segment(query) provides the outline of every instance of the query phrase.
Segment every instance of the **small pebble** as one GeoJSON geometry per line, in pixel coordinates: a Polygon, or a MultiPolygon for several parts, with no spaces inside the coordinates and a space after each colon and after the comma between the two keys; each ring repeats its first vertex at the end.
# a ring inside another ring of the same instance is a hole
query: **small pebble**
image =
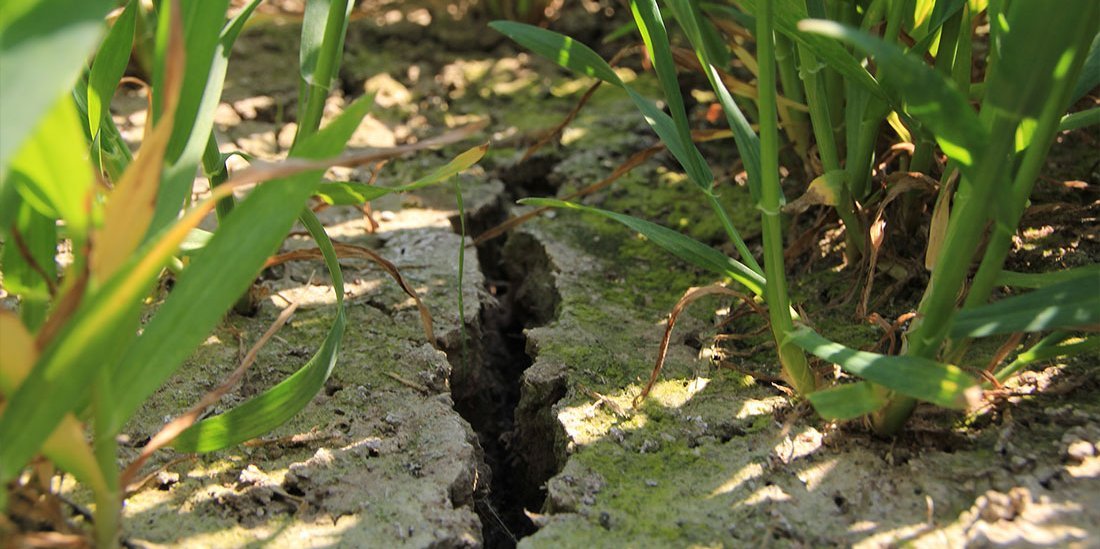
{"type": "Polygon", "coordinates": [[[159,490],[168,490],[173,485],[179,483],[180,477],[178,473],[166,471],[161,471],[156,474],[155,482],[159,490]]]}
{"type": "Polygon", "coordinates": [[[1086,440],[1077,440],[1068,445],[1066,452],[1066,456],[1072,461],[1076,463],[1082,463],[1088,458],[1096,455],[1096,448],[1092,443],[1086,440]]]}

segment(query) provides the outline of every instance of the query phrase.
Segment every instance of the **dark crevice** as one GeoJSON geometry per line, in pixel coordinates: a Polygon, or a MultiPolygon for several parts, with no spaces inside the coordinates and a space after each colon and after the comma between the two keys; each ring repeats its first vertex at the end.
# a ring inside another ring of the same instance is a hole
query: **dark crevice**
{"type": "MultiPolygon", "coordinates": [[[[477,247],[476,251],[490,298],[483,301],[479,318],[467,320],[467,344],[464,358],[460,341],[445,347],[453,369],[450,383],[456,409],[476,432],[492,477],[488,496],[476,499],[475,508],[481,520],[485,548],[514,547],[519,539],[534,533],[535,527],[524,511],[540,512],[545,499],[544,484],[558,469],[552,448],[553,436],[531,441],[549,427],[533,424],[530,418],[551,418],[549,407],[564,395],[564,381],[560,390],[533,401],[528,397],[521,406],[525,373],[533,364],[524,330],[545,324],[556,315],[557,297],[545,252],[532,238],[496,238],[477,247]]],[[[506,206],[515,197],[504,198],[467,215],[468,232],[474,236],[505,219],[506,206]]],[[[452,221],[457,229],[457,217],[452,221]]]]}

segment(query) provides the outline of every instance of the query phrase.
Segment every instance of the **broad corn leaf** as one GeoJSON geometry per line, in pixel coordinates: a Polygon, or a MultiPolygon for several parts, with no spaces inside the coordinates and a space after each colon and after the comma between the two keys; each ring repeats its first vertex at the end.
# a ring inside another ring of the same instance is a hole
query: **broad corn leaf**
{"type": "MultiPolygon", "coordinates": [[[[89,224],[89,194],[92,190],[94,173],[83,152],[86,146],[78,116],[70,96],[59,96],[53,106],[40,121],[30,138],[26,140],[11,164],[10,183],[17,187],[24,200],[43,215],[55,219],[64,220],[77,244],[81,243],[89,224]]],[[[8,113],[4,112],[5,128],[8,121],[8,113]]]]}

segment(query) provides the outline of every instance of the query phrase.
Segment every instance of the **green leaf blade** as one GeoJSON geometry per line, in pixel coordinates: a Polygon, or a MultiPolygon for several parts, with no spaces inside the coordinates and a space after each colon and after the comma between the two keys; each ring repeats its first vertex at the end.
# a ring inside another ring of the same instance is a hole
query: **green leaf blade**
{"type": "Polygon", "coordinates": [[[103,30],[103,19],[115,3],[114,0],[90,0],[68,3],[64,9],[58,9],[55,3],[41,0],[36,2],[23,2],[17,6],[6,3],[0,22],[0,111],[4,118],[0,136],[0,189],[4,184],[9,164],[13,156],[56,100],[72,87],[103,30]]]}
{"type": "Polygon", "coordinates": [[[606,82],[622,88],[623,83],[611,66],[589,47],[567,36],[531,25],[509,21],[495,21],[488,24],[491,28],[503,34],[524,47],[577,73],[597,78],[606,82]]]}
{"type": "Polygon", "coordinates": [[[1045,286],[1032,292],[1004,299],[990,304],[961,311],[955,317],[950,330],[950,337],[957,338],[983,337],[1000,334],[1074,328],[1100,324],[1100,271],[1090,270],[1084,272],[1082,276],[1045,286]]]}
{"type": "MultiPolygon", "coordinates": [[[[125,421],[157,387],[161,385],[215,326],[225,312],[248,287],[268,256],[274,253],[293,224],[306,200],[313,194],[321,176],[321,171],[312,171],[263,184],[238,204],[180,277],[172,292],[145,328],[142,334],[122,359],[113,376],[119,397],[112,423],[112,429],[119,429],[125,421]]],[[[327,127],[303,141],[295,151],[295,157],[322,158],[336,155],[371,107],[370,99],[364,98],[352,104],[327,127]]]]}
{"type": "Polygon", "coordinates": [[[341,341],[346,325],[343,279],[335,250],[323,227],[312,211],[303,209],[300,219],[318,244],[331,277],[336,298],[336,316],[320,348],[303,367],[274,387],[225,413],[203,420],[184,431],[172,444],[177,450],[187,452],[208,452],[223,449],[257,437],[283,424],[306,406],[323,387],[336,363],[341,341]]]}
{"type": "Polygon", "coordinates": [[[845,371],[904,395],[933,403],[943,407],[959,409],[967,407],[977,385],[973,377],[955,366],[940,363],[930,359],[908,356],[891,356],[855,350],[826,339],[807,327],[800,327],[791,332],[784,343],[792,343],[822,359],[838,365],[845,371]]]}
{"type": "Polygon", "coordinates": [[[868,382],[857,382],[841,385],[823,390],[815,391],[807,396],[814,408],[821,417],[831,420],[851,420],[872,413],[886,404],[886,400],[880,391],[868,382]]]}
{"type": "Polygon", "coordinates": [[[762,295],[764,288],[764,278],[753,270],[716,250],[675,231],[641,219],[618,213],[554,199],[540,198],[527,198],[519,202],[525,205],[571,209],[596,214],[620,223],[641,234],[660,247],[687,262],[721,276],[727,276],[742,284],[756,295],[762,295]]]}
{"type": "Polygon", "coordinates": [[[108,113],[111,100],[128,64],[132,47],[137,16],[138,0],[131,0],[111,28],[96,54],[89,73],[87,103],[89,130],[93,139],[97,136],[102,117],[108,113]]]}
{"type": "Polygon", "coordinates": [[[860,30],[824,20],[805,20],[799,23],[799,28],[804,31],[834,38],[850,44],[870,55],[874,56],[879,67],[878,81],[897,110],[908,114],[929,129],[944,152],[965,170],[972,170],[989,140],[988,132],[962,93],[958,91],[952,82],[914,56],[908,55],[900,48],[860,30]]]}

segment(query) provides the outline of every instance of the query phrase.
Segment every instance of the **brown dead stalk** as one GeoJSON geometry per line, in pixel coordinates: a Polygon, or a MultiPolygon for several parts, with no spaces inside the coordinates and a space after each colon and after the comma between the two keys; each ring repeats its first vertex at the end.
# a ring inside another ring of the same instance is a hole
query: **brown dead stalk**
{"type": "Polygon", "coordinates": [[[640,394],[633,399],[633,407],[638,408],[651,391],[656,382],[663,367],[667,354],[672,332],[679,316],[688,305],[701,298],[711,295],[723,295],[736,297],[754,306],[753,297],[716,284],[706,286],[689,288],[677,303],[669,314],[665,332],[660,345],[656,362],[647,384],[640,394]]]}
{"type": "MultiPolygon", "coordinates": [[[[423,329],[428,342],[435,347],[439,347],[434,336],[432,315],[416,291],[406,281],[395,264],[391,262],[372,250],[365,247],[339,243],[333,243],[337,256],[341,258],[354,258],[363,259],[376,263],[394,279],[405,293],[413,299],[418,309],[423,329]]],[[[318,248],[291,251],[269,258],[263,267],[265,268],[291,261],[323,258],[318,248]]]]}

